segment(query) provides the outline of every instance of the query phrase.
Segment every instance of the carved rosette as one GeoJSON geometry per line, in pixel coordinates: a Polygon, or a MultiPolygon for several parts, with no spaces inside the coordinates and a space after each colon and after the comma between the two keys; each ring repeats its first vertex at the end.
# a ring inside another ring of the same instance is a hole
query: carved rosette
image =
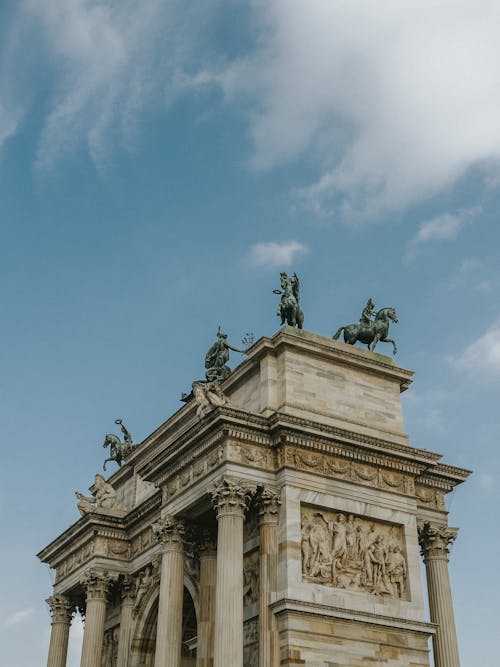
{"type": "Polygon", "coordinates": [[[231,480],[224,478],[216,484],[212,491],[212,503],[216,513],[217,519],[226,515],[244,516],[245,512],[248,508],[251,499],[255,491],[255,486],[249,485],[241,481],[231,480]]]}
{"type": "Polygon", "coordinates": [[[260,525],[269,524],[278,524],[278,519],[279,509],[281,502],[278,493],[273,489],[266,487],[264,487],[260,492],[257,499],[256,504],[260,525]]]}
{"type": "Polygon", "coordinates": [[[81,585],[84,587],[86,594],[86,600],[97,599],[106,600],[111,584],[117,579],[117,575],[109,573],[108,572],[94,569],[91,569],[84,573],[80,580],[81,585]]]}
{"type": "Polygon", "coordinates": [[[170,551],[183,552],[185,530],[185,526],[183,521],[171,515],[167,515],[152,525],[152,531],[157,541],[161,543],[164,552],[170,551]]]}
{"type": "Polygon", "coordinates": [[[418,537],[422,555],[425,561],[429,558],[447,558],[449,551],[449,545],[456,539],[458,532],[458,528],[450,528],[446,525],[432,524],[428,521],[418,524],[418,537]]]}
{"type": "Polygon", "coordinates": [[[76,606],[63,596],[55,596],[55,595],[46,599],[46,603],[49,605],[51,616],[51,624],[62,623],[70,624],[76,606]]]}

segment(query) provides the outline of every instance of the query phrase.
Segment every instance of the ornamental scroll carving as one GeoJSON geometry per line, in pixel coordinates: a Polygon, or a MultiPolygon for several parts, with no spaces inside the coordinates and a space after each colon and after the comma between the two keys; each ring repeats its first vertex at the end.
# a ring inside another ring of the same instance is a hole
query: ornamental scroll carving
{"type": "Polygon", "coordinates": [[[356,515],[307,507],[302,507],[301,512],[302,533],[301,538],[302,564],[303,580],[329,586],[380,595],[409,599],[407,583],[408,569],[406,560],[402,527],[375,521],[356,515]]]}

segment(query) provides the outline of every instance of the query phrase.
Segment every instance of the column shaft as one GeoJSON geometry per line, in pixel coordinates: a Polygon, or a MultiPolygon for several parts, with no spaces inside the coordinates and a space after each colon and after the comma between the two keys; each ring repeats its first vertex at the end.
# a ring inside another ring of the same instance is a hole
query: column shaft
{"type": "Polygon", "coordinates": [[[216,599],[217,553],[214,549],[209,551],[201,551],[200,556],[200,587],[199,610],[197,645],[197,656],[196,667],[213,667],[214,663],[214,634],[216,599]]]}
{"type": "Polygon", "coordinates": [[[95,598],[87,601],[85,617],[85,624],[80,667],[101,667],[101,663],[103,646],[105,621],[106,617],[106,600],[95,598]]]}
{"type": "Polygon", "coordinates": [[[259,578],[259,667],[279,667],[280,662],[279,641],[276,619],[269,605],[275,600],[277,588],[278,552],[278,513],[280,501],[277,494],[272,489],[264,489],[258,498],[259,518],[260,563],[259,578]]]}
{"type": "Polygon", "coordinates": [[[219,517],[218,528],[216,601],[215,626],[214,667],[243,667],[243,517],[243,513],[239,515],[227,514],[219,517]]]}
{"type": "Polygon", "coordinates": [[[438,625],[437,632],[433,639],[435,667],[459,667],[460,663],[459,659],[457,639],[448,569],[448,558],[427,558],[425,562],[426,566],[427,585],[429,600],[430,620],[438,625]]]}
{"type": "Polygon", "coordinates": [[[155,657],[154,667],[180,667],[181,658],[182,640],[183,591],[184,583],[184,557],[182,536],[184,532],[184,525],[173,517],[166,517],[152,527],[154,532],[163,545],[163,553],[162,557],[155,657]]]}

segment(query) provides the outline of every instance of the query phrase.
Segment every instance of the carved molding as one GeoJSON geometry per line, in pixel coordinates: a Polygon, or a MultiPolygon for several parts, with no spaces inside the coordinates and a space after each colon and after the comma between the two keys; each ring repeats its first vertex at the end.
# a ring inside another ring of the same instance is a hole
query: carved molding
{"type": "Polygon", "coordinates": [[[330,510],[307,507],[301,507],[301,520],[302,524],[301,543],[303,580],[334,587],[380,595],[409,599],[407,581],[408,571],[402,526],[375,521],[370,518],[330,510]]]}
{"type": "Polygon", "coordinates": [[[163,551],[182,551],[185,532],[185,526],[183,521],[171,515],[167,515],[156,522],[152,524],[152,530],[156,539],[162,546],[163,551]]]}
{"type": "Polygon", "coordinates": [[[51,616],[51,620],[52,624],[59,623],[63,623],[70,624],[72,617],[76,610],[74,604],[64,596],[58,596],[54,595],[46,599],[46,603],[49,605],[51,616]]]}
{"type": "Polygon", "coordinates": [[[418,524],[418,537],[422,555],[425,561],[430,558],[447,558],[450,544],[456,539],[458,532],[458,528],[450,528],[445,525],[434,524],[428,521],[425,521],[418,524]]]}
{"type": "Polygon", "coordinates": [[[113,574],[103,570],[91,569],[85,572],[80,579],[80,583],[85,589],[87,602],[92,599],[106,599],[111,585],[113,583],[117,580],[118,576],[117,574],[113,574]]]}
{"type": "Polygon", "coordinates": [[[214,487],[212,491],[212,502],[218,520],[221,516],[229,515],[239,515],[244,516],[256,487],[240,480],[233,480],[226,478],[222,478],[214,487]]]}

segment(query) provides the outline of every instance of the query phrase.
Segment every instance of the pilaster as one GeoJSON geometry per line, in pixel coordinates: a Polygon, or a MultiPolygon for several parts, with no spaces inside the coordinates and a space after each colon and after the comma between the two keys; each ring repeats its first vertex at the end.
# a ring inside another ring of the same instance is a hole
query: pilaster
{"type": "Polygon", "coordinates": [[[197,639],[197,654],[196,667],[213,667],[214,661],[214,641],[215,619],[217,564],[217,538],[206,528],[198,534],[196,541],[200,565],[200,580],[198,632],[197,639]]]}
{"type": "Polygon", "coordinates": [[[279,641],[276,619],[273,612],[268,606],[275,601],[277,587],[278,553],[278,527],[280,499],[278,494],[273,489],[263,488],[258,497],[256,505],[259,518],[260,554],[259,589],[259,667],[279,667],[280,662],[279,641]]]}
{"type": "Polygon", "coordinates": [[[119,631],[117,667],[129,667],[130,663],[130,651],[132,624],[132,620],[133,610],[136,598],[136,592],[135,579],[126,575],[121,584],[120,630],[119,631]]]}

